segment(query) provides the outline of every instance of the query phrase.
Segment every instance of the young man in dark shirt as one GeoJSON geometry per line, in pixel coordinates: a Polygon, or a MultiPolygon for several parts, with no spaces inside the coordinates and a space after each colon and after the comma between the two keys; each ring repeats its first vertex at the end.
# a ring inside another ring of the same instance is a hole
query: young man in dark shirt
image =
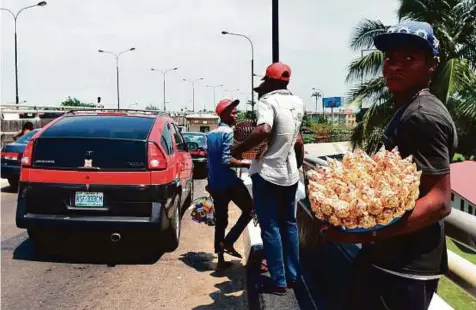
{"type": "Polygon", "coordinates": [[[377,48],[385,53],[383,68],[383,75],[386,84],[394,99],[397,111],[385,130],[383,140],[386,149],[398,148],[403,158],[412,155],[417,166],[422,172],[419,198],[414,209],[397,223],[377,231],[359,234],[343,233],[333,229],[324,230],[324,236],[331,241],[347,243],[363,243],[362,248],[356,259],[348,309],[392,309],[419,310],[428,309],[432,296],[436,291],[439,279],[447,270],[447,254],[444,229],[442,219],[451,213],[450,196],[451,192],[450,179],[450,161],[457,144],[457,136],[455,127],[447,108],[429,90],[431,78],[437,67],[439,53],[437,40],[430,25],[422,22],[405,21],[375,38],[374,43],[377,48]]]}

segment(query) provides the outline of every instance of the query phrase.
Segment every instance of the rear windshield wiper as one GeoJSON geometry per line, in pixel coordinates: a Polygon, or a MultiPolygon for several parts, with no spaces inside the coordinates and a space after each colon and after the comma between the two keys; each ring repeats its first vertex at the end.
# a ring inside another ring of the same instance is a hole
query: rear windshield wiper
{"type": "Polygon", "coordinates": [[[79,170],[101,170],[101,168],[99,167],[88,167],[80,166],[76,168],[79,170]]]}

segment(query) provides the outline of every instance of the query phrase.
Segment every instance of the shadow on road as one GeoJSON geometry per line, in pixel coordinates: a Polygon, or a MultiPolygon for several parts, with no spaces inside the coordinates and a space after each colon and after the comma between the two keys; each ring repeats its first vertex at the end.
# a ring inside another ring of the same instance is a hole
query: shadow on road
{"type": "Polygon", "coordinates": [[[248,309],[247,304],[247,295],[245,290],[246,282],[245,268],[239,260],[232,260],[230,268],[219,272],[214,271],[216,264],[213,262],[214,258],[213,254],[202,252],[189,252],[182,255],[179,259],[187,265],[200,272],[206,272],[213,271],[210,276],[217,278],[222,278],[226,281],[216,284],[217,291],[212,292],[208,295],[214,300],[212,304],[194,307],[193,310],[243,309],[248,309]]]}
{"type": "Polygon", "coordinates": [[[5,192],[6,193],[16,193],[17,190],[8,185],[7,185],[3,187],[2,187],[0,191],[3,193],[5,192]]]}
{"type": "Polygon", "coordinates": [[[48,251],[47,254],[37,251],[26,232],[2,241],[2,252],[12,251],[14,260],[79,264],[106,264],[111,267],[116,265],[127,264],[154,264],[160,259],[163,254],[161,251],[152,249],[151,245],[137,240],[125,240],[114,244],[99,235],[95,236],[88,235],[84,236],[74,235],[67,236],[59,243],[54,247],[54,251],[48,251]]]}

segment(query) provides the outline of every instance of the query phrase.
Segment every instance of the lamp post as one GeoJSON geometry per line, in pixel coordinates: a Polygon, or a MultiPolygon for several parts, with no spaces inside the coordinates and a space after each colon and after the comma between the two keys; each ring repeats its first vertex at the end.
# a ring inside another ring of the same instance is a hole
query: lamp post
{"type": "Polygon", "coordinates": [[[121,53],[116,54],[116,53],[99,49],[98,51],[101,53],[105,53],[113,55],[115,57],[116,65],[116,85],[117,97],[117,101],[118,109],[120,109],[120,100],[119,81],[119,57],[123,54],[127,52],[134,51],[135,49],[134,47],[129,49],[119,52],[121,53]]]}
{"type": "MultiPolygon", "coordinates": [[[[314,92],[313,93],[311,96],[316,98],[316,115],[317,113],[318,99],[324,97],[324,93],[320,89],[312,88],[314,92]]],[[[322,103],[323,112],[322,110],[323,115],[323,119],[325,116],[324,111],[324,102],[322,102],[322,103]]]]}
{"type": "Polygon", "coordinates": [[[199,81],[205,79],[203,77],[193,80],[191,80],[183,78],[182,80],[186,82],[191,82],[192,84],[192,112],[196,111],[195,110],[195,83],[199,81]]]}
{"type": "Polygon", "coordinates": [[[254,86],[254,47],[252,42],[250,38],[245,35],[226,31],[222,31],[222,34],[225,35],[230,35],[242,37],[248,40],[250,44],[251,48],[251,93],[250,91],[252,107],[252,112],[254,112],[254,96],[253,92],[254,86]]]}
{"type": "Polygon", "coordinates": [[[214,89],[213,90],[213,103],[216,104],[216,88],[225,86],[223,84],[219,85],[208,85],[207,83],[206,87],[214,89]]]}
{"type": "Polygon", "coordinates": [[[163,70],[151,68],[151,71],[158,72],[162,73],[163,77],[163,102],[164,112],[166,112],[166,74],[169,72],[178,70],[178,67],[174,67],[174,68],[163,70]]]}
{"type": "Polygon", "coordinates": [[[17,35],[17,21],[18,17],[22,11],[32,8],[37,7],[42,7],[47,5],[47,2],[43,1],[42,1],[38,3],[37,4],[28,6],[21,9],[15,14],[11,10],[4,8],[0,8],[0,10],[6,11],[6,12],[10,13],[14,20],[14,46],[15,68],[15,76],[16,96],[16,104],[19,104],[19,96],[18,75],[18,56],[17,35]]]}

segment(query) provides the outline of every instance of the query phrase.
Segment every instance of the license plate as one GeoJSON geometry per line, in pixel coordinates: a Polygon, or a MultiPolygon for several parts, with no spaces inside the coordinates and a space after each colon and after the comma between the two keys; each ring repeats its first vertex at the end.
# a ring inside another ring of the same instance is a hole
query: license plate
{"type": "Polygon", "coordinates": [[[76,192],[75,199],[75,206],[78,207],[103,207],[104,203],[104,197],[103,193],[99,192],[76,192]]]}

